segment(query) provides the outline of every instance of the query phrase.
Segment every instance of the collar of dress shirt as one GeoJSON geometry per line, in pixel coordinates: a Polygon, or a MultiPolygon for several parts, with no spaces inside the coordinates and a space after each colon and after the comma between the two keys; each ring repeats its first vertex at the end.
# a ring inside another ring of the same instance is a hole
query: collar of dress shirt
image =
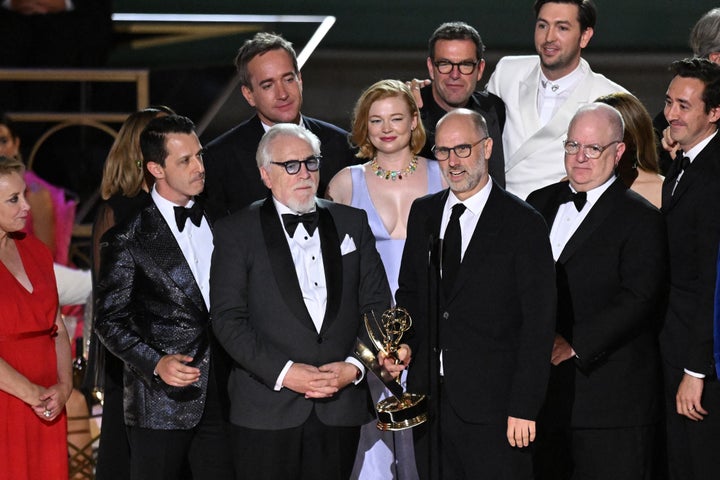
{"type": "MultiPolygon", "coordinates": [[[[177,227],[177,223],[175,219],[174,206],[183,206],[174,203],[161,196],[156,189],[156,185],[153,185],[151,192],[151,196],[161,214],[170,227],[173,232],[180,233],[177,227]]],[[[191,199],[184,207],[189,208],[193,206],[195,200],[191,199]]],[[[192,221],[187,223],[192,224],[192,221]]]]}
{"type": "MultiPolygon", "coordinates": [[[[265,124],[261,119],[261,124],[263,128],[265,133],[267,133],[267,131],[273,126],[265,124]]],[[[301,113],[300,118],[300,120],[298,124],[301,127],[306,128],[304,124],[303,118],[301,113]]]]}
{"type": "MultiPolygon", "coordinates": [[[[610,186],[616,179],[616,176],[613,174],[608,180],[599,186],[591,190],[586,192],[587,196],[587,204],[591,205],[591,206],[595,204],[601,196],[610,186]]],[[[577,191],[570,184],[570,188],[573,193],[577,193],[577,191]]]]}
{"type": "Polygon", "coordinates": [[[545,76],[541,68],[540,75],[539,90],[545,95],[559,95],[574,88],[578,84],[585,73],[582,68],[582,61],[571,73],[559,79],[551,81],[545,76]],[[556,85],[559,87],[554,91],[550,88],[544,88],[543,84],[556,85]]]}
{"type": "Polygon", "coordinates": [[[692,163],[697,155],[705,148],[718,132],[717,133],[717,129],[715,132],[707,137],[697,144],[692,148],[686,152],[684,152],[684,155],[689,158],[690,163],[692,163]]]}
{"type": "Polygon", "coordinates": [[[452,209],[452,207],[458,203],[463,203],[466,207],[473,215],[477,216],[481,214],[486,204],[493,185],[492,179],[488,178],[487,184],[479,191],[464,201],[459,200],[451,190],[450,191],[445,206],[445,211],[449,219],[449,213],[452,209]]]}
{"type": "MultiPolygon", "coordinates": [[[[273,202],[275,206],[278,216],[279,221],[283,224],[282,218],[282,214],[288,214],[299,215],[299,213],[294,211],[285,205],[280,202],[274,197],[272,197],[273,202]]],[[[289,239],[293,238],[287,232],[283,227],[286,237],[289,239]]],[[[303,213],[309,213],[315,211],[317,207],[315,207],[308,212],[303,213]]],[[[299,229],[302,224],[298,225],[299,229]]]]}

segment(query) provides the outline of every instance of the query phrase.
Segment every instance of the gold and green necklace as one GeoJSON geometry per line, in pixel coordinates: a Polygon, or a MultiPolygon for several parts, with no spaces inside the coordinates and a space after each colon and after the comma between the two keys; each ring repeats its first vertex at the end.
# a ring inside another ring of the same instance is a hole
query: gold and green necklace
{"type": "Polygon", "coordinates": [[[408,166],[401,170],[386,170],[379,165],[375,156],[371,163],[371,167],[375,175],[383,178],[386,180],[401,180],[405,177],[414,173],[417,168],[418,162],[418,157],[414,155],[408,166]]]}

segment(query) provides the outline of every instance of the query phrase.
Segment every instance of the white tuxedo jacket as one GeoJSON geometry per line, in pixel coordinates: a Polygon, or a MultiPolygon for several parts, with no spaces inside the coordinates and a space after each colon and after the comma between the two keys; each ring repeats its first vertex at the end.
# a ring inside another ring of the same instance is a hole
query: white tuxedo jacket
{"type": "Polygon", "coordinates": [[[563,142],[566,136],[569,123],[576,110],[582,105],[593,101],[600,96],[616,92],[628,92],[623,87],[592,71],[588,63],[582,58],[580,62],[583,78],[567,100],[545,126],[541,128],[537,105],[538,86],[540,79],[540,61],[537,55],[529,56],[506,56],[499,61],[487,87],[490,92],[500,97],[506,104],[507,116],[503,134],[503,144],[505,157],[506,189],[524,200],[533,191],[559,181],[565,177],[563,142]]]}

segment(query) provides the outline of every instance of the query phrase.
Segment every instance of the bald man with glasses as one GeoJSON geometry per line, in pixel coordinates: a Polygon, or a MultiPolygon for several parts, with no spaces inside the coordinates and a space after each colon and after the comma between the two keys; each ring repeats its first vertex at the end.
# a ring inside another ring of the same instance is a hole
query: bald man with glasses
{"type": "Polygon", "coordinates": [[[535,478],[539,480],[567,480],[571,478],[598,478],[634,480],[659,478],[652,465],[655,432],[661,411],[661,373],[657,334],[663,315],[668,283],[667,237],[663,217],[656,208],[617,179],[614,171],[624,151],[622,116],[606,104],[594,103],[580,108],[571,120],[564,145],[564,162],[568,179],[532,193],[527,199],[544,217],[551,229],[549,234],[557,273],[558,307],[556,332],[552,354],[548,359],[552,364],[548,395],[539,419],[535,478]]]}

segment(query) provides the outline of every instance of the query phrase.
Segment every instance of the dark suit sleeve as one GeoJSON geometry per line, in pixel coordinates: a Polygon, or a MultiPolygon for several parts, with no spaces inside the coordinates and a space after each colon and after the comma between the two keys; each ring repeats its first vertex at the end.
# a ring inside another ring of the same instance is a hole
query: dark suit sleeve
{"type": "Polygon", "coordinates": [[[156,350],[145,342],[137,330],[137,312],[133,307],[132,300],[136,285],[136,273],[137,265],[127,245],[128,241],[124,236],[113,236],[111,229],[106,236],[110,241],[101,247],[101,265],[98,277],[96,306],[97,316],[95,327],[98,336],[108,349],[146,379],[150,383],[153,379],[153,372],[163,353],[156,350]]]}
{"type": "Polygon", "coordinates": [[[554,334],[557,297],[555,285],[555,269],[546,225],[541,216],[534,211],[529,221],[525,223],[514,258],[514,264],[510,266],[517,283],[518,303],[520,307],[522,320],[518,333],[518,344],[516,365],[513,373],[508,408],[508,415],[513,417],[534,420],[543,402],[549,376],[551,352],[554,334]]]}
{"type": "MultiPolygon", "coordinates": [[[[617,252],[612,252],[610,257],[618,257],[618,271],[610,273],[613,277],[617,275],[617,292],[590,318],[574,322],[572,345],[579,357],[578,362],[583,369],[593,368],[593,363],[603,359],[606,355],[630,342],[642,331],[657,330],[658,326],[650,324],[661,316],[659,308],[667,294],[667,245],[665,224],[662,215],[658,212],[647,207],[638,215],[633,215],[632,228],[617,252]]],[[[592,291],[585,294],[592,295],[592,291]]]]}
{"type": "MultiPolygon", "coordinates": [[[[276,348],[253,327],[250,317],[249,293],[254,260],[248,230],[253,230],[259,235],[259,226],[255,229],[247,222],[241,223],[237,214],[218,221],[214,229],[214,250],[211,264],[210,291],[212,321],[213,329],[217,339],[232,358],[246,370],[259,379],[268,387],[273,388],[281,371],[291,358],[276,348]]],[[[273,285],[269,281],[262,284],[273,285]]]]}
{"type": "MultiPolygon", "coordinates": [[[[356,245],[360,252],[360,278],[359,291],[360,313],[364,314],[372,311],[376,314],[382,314],[390,305],[391,293],[383,263],[376,248],[376,240],[369,226],[367,215],[364,211],[359,211],[362,227],[360,238],[360,245],[356,245]]],[[[358,335],[363,338],[367,337],[364,326],[361,326],[361,330],[358,335]]]]}
{"type": "MultiPolygon", "coordinates": [[[[691,371],[712,375],[713,341],[713,316],[716,270],[718,255],[718,245],[720,238],[720,189],[716,184],[707,187],[709,190],[695,210],[697,217],[696,230],[698,235],[694,236],[696,253],[694,257],[699,263],[693,267],[698,274],[697,283],[698,303],[694,317],[690,319],[690,342],[688,346],[686,360],[684,367],[691,371]]],[[[720,176],[716,173],[712,181],[717,181],[720,176]]]]}
{"type": "Polygon", "coordinates": [[[398,282],[398,289],[395,296],[397,305],[406,308],[414,319],[413,327],[403,339],[416,355],[420,346],[420,342],[426,333],[424,327],[426,323],[425,316],[424,302],[421,302],[421,291],[423,292],[427,289],[422,287],[420,283],[425,274],[419,271],[423,267],[418,258],[418,253],[424,251],[421,243],[424,236],[424,221],[423,208],[416,199],[411,206],[408,221],[406,242],[404,248],[398,282]]]}

